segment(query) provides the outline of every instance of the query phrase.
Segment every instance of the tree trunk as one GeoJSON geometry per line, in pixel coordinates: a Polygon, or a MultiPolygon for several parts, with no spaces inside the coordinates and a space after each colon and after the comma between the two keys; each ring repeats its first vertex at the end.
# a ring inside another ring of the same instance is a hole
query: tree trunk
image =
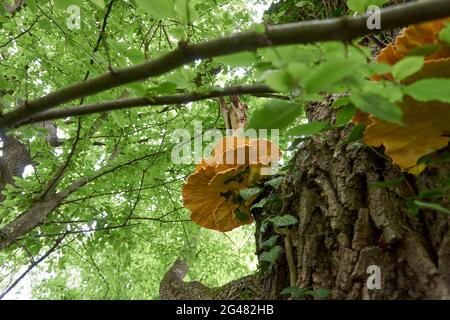
{"type": "MultiPolygon", "coordinates": [[[[298,223],[289,230],[287,242],[283,234],[278,241],[285,251],[263,276],[254,275],[231,283],[215,290],[207,297],[225,299],[247,298],[284,299],[289,297],[279,294],[284,288],[292,286],[317,289],[324,288],[331,290],[330,299],[450,299],[450,246],[449,215],[431,210],[421,210],[415,217],[408,212],[404,198],[416,195],[422,190],[436,188],[436,181],[450,176],[450,162],[431,166],[417,178],[408,174],[404,182],[394,186],[382,188],[370,187],[373,183],[397,178],[402,174],[390,161],[378,153],[358,142],[345,144],[352,125],[346,128],[330,130],[300,145],[291,170],[278,190],[282,203],[279,215],[291,214],[298,219],[298,223]],[[369,289],[372,273],[370,266],[379,266],[380,288],[369,289]],[[249,291],[253,294],[245,296],[240,293],[249,291]]],[[[334,114],[328,103],[309,106],[310,121],[333,121],[334,114]]],[[[274,230],[268,230],[263,234],[259,233],[262,216],[255,216],[257,244],[277,234],[274,230]]],[[[450,208],[448,196],[432,202],[439,202],[443,207],[450,208]]],[[[206,297],[194,294],[182,297],[192,299],[206,297]]],[[[161,296],[167,298],[176,296],[169,293],[161,296]]],[[[259,256],[263,250],[258,248],[259,256]]]]}
{"type": "MultiPolygon", "coordinates": [[[[4,189],[7,184],[14,184],[13,176],[21,176],[26,166],[32,163],[32,160],[28,150],[27,146],[20,142],[19,140],[12,136],[0,135],[0,140],[2,143],[2,153],[0,156],[0,192],[4,189]]],[[[4,195],[0,193],[0,202],[4,201],[4,195]]]]}
{"type": "MultiPolygon", "coordinates": [[[[409,175],[404,183],[388,188],[370,188],[373,183],[392,179],[400,176],[399,170],[386,159],[358,143],[348,144],[343,143],[349,130],[332,130],[303,145],[298,151],[293,170],[287,176],[281,190],[283,201],[282,214],[296,214],[299,223],[291,233],[293,252],[298,276],[297,285],[301,287],[326,288],[332,290],[332,299],[448,299],[450,291],[450,236],[448,215],[430,210],[422,210],[416,217],[407,212],[404,198],[413,196],[422,190],[434,188],[437,180],[449,177],[450,166],[448,162],[429,169],[418,178],[409,175]],[[367,269],[372,265],[380,267],[381,289],[369,290],[367,284],[369,276],[367,269]]],[[[317,105],[310,107],[311,120],[323,120],[332,116],[329,106],[317,105]]],[[[270,277],[282,277],[286,274],[283,261],[277,271],[273,271],[270,277]]],[[[283,279],[274,290],[277,294],[282,286],[288,286],[288,279],[283,279]]],[[[448,209],[448,197],[439,202],[448,209]]],[[[269,297],[277,298],[276,294],[269,297]]]]}

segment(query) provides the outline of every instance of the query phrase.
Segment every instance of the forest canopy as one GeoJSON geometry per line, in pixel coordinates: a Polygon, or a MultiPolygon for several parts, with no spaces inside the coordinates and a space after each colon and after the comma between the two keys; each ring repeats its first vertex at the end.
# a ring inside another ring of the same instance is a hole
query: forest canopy
{"type": "MultiPolygon", "coordinates": [[[[285,229],[299,223],[294,213],[276,214],[274,208],[261,225],[254,221],[254,212],[263,212],[298,157],[298,147],[328,131],[348,130],[345,144],[360,145],[396,166],[401,178],[382,181],[375,188],[391,187],[421,175],[435,158],[436,152],[447,147],[450,133],[450,2],[439,0],[412,2],[375,0],[355,1],[185,0],[3,0],[0,5],[0,191],[0,297],[46,299],[158,299],[161,280],[177,258],[186,261],[190,268],[185,281],[197,281],[214,288],[262,270],[261,262],[271,265],[289,248],[277,246],[285,229]],[[242,145],[215,150],[224,140],[207,138],[204,133],[226,136],[228,129],[269,130],[269,136],[242,140],[242,145]],[[238,152],[259,154],[255,162],[224,164],[219,161],[228,153],[238,152]],[[310,105],[326,104],[335,113],[332,120],[310,116],[310,105]],[[278,171],[265,176],[260,171],[279,161],[278,171]],[[275,229],[279,234],[267,240],[254,235],[275,229]],[[263,148],[258,142],[277,138],[263,148]]],[[[447,202],[440,201],[450,188],[448,178],[430,195],[406,198],[405,204],[413,215],[423,208],[450,215],[447,202]]]]}

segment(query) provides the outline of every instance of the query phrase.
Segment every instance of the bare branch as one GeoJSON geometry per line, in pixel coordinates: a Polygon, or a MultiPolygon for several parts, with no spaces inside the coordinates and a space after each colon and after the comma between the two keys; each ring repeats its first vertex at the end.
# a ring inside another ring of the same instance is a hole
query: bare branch
{"type": "Polygon", "coordinates": [[[34,237],[39,238],[44,238],[55,237],[60,236],[66,234],[81,234],[93,232],[103,231],[119,229],[131,227],[134,227],[140,224],[138,223],[134,223],[136,224],[130,224],[124,225],[122,224],[118,225],[99,228],[93,228],[78,230],[74,230],[66,231],[62,233],[44,234],[35,235],[34,237]]]}
{"type": "Polygon", "coordinates": [[[26,211],[22,213],[9,223],[0,229],[0,250],[4,249],[12,244],[20,237],[26,234],[38,226],[44,223],[48,215],[60,205],[62,201],[79,188],[105,175],[116,171],[143,160],[160,155],[163,152],[156,152],[154,153],[148,154],[119,165],[104,169],[99,170],[91,176],[85,177],[75,181],[62,191],[56,194],[50,194],[46,197],[37,199],[26,211]]]}

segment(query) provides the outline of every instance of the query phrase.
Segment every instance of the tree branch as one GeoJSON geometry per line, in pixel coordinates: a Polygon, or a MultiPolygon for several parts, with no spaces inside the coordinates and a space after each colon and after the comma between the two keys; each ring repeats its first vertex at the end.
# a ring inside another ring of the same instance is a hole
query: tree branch
{"type": "Polygon", "coordinates": [[[134,159],[116,166],[96,171],[92,176],[84,177],[75,181],[62,191],[56,194],[51,194],[44,198],[37,199],[26,211],[22,213],[9,223],[0,229],[0,250],[4,249],[15,242],[20,237],[26,234],[38,226],[44,223],[48,215],[60,205],[62,201],[79,188],[105,175],[116,171],[145,159],[160,155],[163,152],[154,152],[134,159]]]}
{"type": "Polygon", "coordinates": [[[53,245],[44,255],[34,262],[10,285],[5,291],[0,294],[0,300],[4,298],[14,287],[16,287],[19,282],[35,267],[44,260],[52,253],[57,249],[66,236],[66,234],[65,233],[60,235],[53,245]]]}
{"type": "MultiPolygon", "coordinates": [[[[76,116],[87,115],[95,113],[127,108],[132,108],[146,106],[157,106],[175,104],[182,104],[218,97],[238,95],[255,95],[259,96],[275,92],[266,85],[243,85],[241,86],[232,86],[224,89],[218,88],[205,93],[196,92],[181,94],[156,97],[144,97],[125,99],[112,100],[94,104],[89,104],[60,109],[50,110],[39,114],[22,123],[23,124],[28,124],[55,119],[59,119],[67,117],[76,116]]],[[[288,99],[287,97],[275,95],[270,96],[282,99],[288,99]]]]}
{"type": "Polygon", "coordinates": [[[38,18],[36,18],[28,28],[20,33],[18,35],[11,38],[3,44],[0,45],[0,48],[3,48],[7,46],[14,41],[18,39],[29,32],[39,20],[39,16],[38,18]]]}
{"type": "MultiPolygon", "coordinates": [[[[161,75],[196,60],[214,57],[271,46],[291,44],[303,44],[324,41],[348,41],[356,37],[374,33],[366,27],[367,16],[345,17],[316,21],[309,21],[271,26],[267,26],[265,34],[253,31],[238,33],[225,37],[190,45],[181,42],[179,47],[157,59],[137,65],[107,73],[81,83],[71,85],[32,101],[28,101],[5,115],[0,120],[0,131],[8,130],[19,125],[34,115],[75,99],[91,95],[129,83],[161,75]]],[[[407,3],[381,10],[381,30],[387,30],[421,22],[450,16],[450,0],[431,0],[422,2],[407,3]]]]}

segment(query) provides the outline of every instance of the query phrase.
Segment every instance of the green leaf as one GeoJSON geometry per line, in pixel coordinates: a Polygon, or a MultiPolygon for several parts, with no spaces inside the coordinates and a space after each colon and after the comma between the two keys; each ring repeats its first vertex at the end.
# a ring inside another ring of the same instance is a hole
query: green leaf
{"type": "Polygon", "coordinates": [[[215,58],[215,61],[219,63],[227,65],[231,67],[243,67],[250,66],[257,61],[256,55],[254,53],[248,52],[241,52],[233,54],[215,58]]]}
{"type": "Polygon", "coordinates": [[[290,215],[285,215],[281,216],[277,216],[269,219],[275,226],[279,227],[283,227],[293,225],[297,223],[298,223],[298,221],[294,216],[290,215]]]}
{"type": "Polygon", "coordinates": [[[178,41],[185,40],[187,39],[187,33],[186,28],[179,26],[181,27],[174,27],[169,29],[168,33],[178,41]]]}
{"type": "Polygon", "coordinates": [[[132,48],[126,51],[125,54],[130,60],[133,64],[139,64],[144,62],[145,61],[144,52],[140,51],[142,50],[132,48]]]}
{"type": "Polygon", "coordinates": [[[284,288],[280,293],[282,295],[292,295],[290,296],[294,299],[304,299],[310,290],[306,288],[292,287],[286,287],[288,288],[284,288]]]}
{"type": "Polygon", "coordinates": [[[83,4],[83,0],[55,0],[54,3],[56,9],[65,11],[68,7],[72,5],[76,5],[81,7],[83,4]]]}
{"type": "Polygon", "coordinates": [[[404,88],[404,93],[412,97],[416,100],[425,102],[432,101],[439,101],[443,102],[450,103],[450,79],[444,78],[431,78],[419,80],[415,82],[404,88]]]}
{"type": "Polygon", "coordinates": [[[450,210],[437,203],[423,202],[415,200],[414,203],[416,205],[421,208],[431,209],[434,210],[443,212],[447,214],[450,214],[450,210]]]}
{"type": "Polygon", "coordinates": [[[169,82],[164,82],[159,85],[158,86],[155,90],[156,93],[159,94],[166,94],[175,92],[176,88],[177,88],[177,84],[167,81],[169,82]]]}
{"type": "Polygon", "coordinates": [[[91,0],[91,2],[95,4],[98,7],[102,9],[106,8],[105,7],[105,3],[104,0],[91,0]]]}
{"type": "Polygon", "coordinates": [[[351,143],[359,140],[362,138],[365,130],[365,125],[363,124],[359,124],[355,126],[354,127],[351,132],[348,136],[346,140],[345,139],[345,144],[351,143]]]}
{"type": "Polygon", "coordinates": [[[385,188],[393,186],[400,184],[404,181],[404,178],[402,177],[396,177],[398,178],[389,179],[384,181],[380,181],[374,182],[369,184],[369,189],[378,188],[385,188]]]}
{"type": "Polygon", "coordinates": [[[111,114],[114,121],[119,127],[124,128],[126,127],[126,120],[124,116],[123,111],[119,110],[114,110],[116,111],[112,111],[111,114]]]}
{"type": "Polygon", "coordinates": [[[324,288],[318,288],[320,289],[313,290],[312,295],[313,293],[313,296],[319,299],[323,299],[328,298],[331,294],[332,293],[330,289],[324,288]]]}
{"type": "Polygon", "coordinates": [[[279,92],[288,92],[292,90],[295,86],[292,76],[287,70],[278,70],[271,73],[266,77],[265,81],[266,85],[267,85],[272,89],[279,92]]]}
{"type": "Polygon", "coordinates": [[[352,105],[346,105],[339,109],[336,115],[335,125],[336,127],[340,127],[344,126],[352,119],[356,112],[356,108],[352,105]]]}
{"type": "Polygon", "coordinates": [[[440,32],[439,35],[439,39],[444,42],[450,45],[450,23],[447,22],[447,23],[444,27],[440,32]]]}
{"type": "Polygon", "coordinates": [[[266,32],[266,28],[265,24],[261,23],[254,23],[250,26],[249,31],[251,31],[261,35],[265,33],[266,32]]]}
{"type": "Polygon", "coordinates": [[[299,63],[310,63],[316,61],[320,56],[320,50],[317,46],[313,45],[283,45],[285,46],[272,47],[260,49],[258,51],[262,57],[264,61],[272,63],[275,67],[280,68],[284,68],[290,63],[294,62],[299,63]]]}
{"type": "Polygon", "coordinates": [[[175,0],[174,7],[175,11],[182,22],[184,22],[186,25],[194,21],[198,16],[197,11],[196,11],[194,6],[194,2],[190,0],[175,0]]]}
{"type": "Polygon", "coordinates": [[[145,12],[156,17],[160,19],[172,18],[176,18],[177,14],[174,8],[174,4],[172,0],[136,0],[137,6],[145,12]]]}
{"type": "Polygon", "coordinates": [[[139,82],[135,82],[125,85],[124,87],[131,89],[135,94],[139,96],[143,96],[146,95],[146,90],[144,86],[139,82]]]}
{"type": "Polygon", "coordinates": [[[354,12],[363,13],[366,11],[367,5],[365,0],[348,0],[347,3],[348,8],[354,12]]]}
{"type": "Polygon", "coordinates": [[[413,49],[408,53],[408,56],[425,56],[430,54],[434,52],[441,47],[439,44],[427,44],[420,46],[413,49]]]}
{"type": "Polygon", "coordinates": [[[266,182],[265,181],[265,185],[268,185],[272,187],[273,188],[277,188],[281,184],[284,179],[284,177],[280,176],[275,178],[274,178],[266,182]]]}
{"type": "Polygon", "coordinates": [[[381,7],[383,5],[388,2],[390,1],[388,0],[348,0],[347,3],[348,8],[351,10],[362,14],[366,12],[368,7],[372,5],[376,5],[381,7]]]}
{"type": "Polygon", "coordinates": [[[303,109],[300,105],[283,101],[277,100],[270,100],[263,105],[263,107],[253,112],[249,121],[249,128],[258,129],[283,129],[287,127],[293,121],[299,116],[303,114],[303,109]]]}
{"type": "Polygon", "coordinates": [[[234,212],[235,215],[238,220],[245,223],[249,221],[250,217],[247,213],[243,212],[237,208],[236,208],[234,212]]]}
{"type": "Polygon", "coordinates": [[[440,189],[431,189],[423,190],[419,193],[417,197],[420,198],[424,198],[439,197],[443,196],[449,193],[449,188],[442,188],[440,189]]]}
{"type": "Polygon", "coordinates": [[[368,76],[375,75],[373,74],[380,75],[387,74],[391,72],[392,70],[392,66],[384,63],[371,63],[366,65],[362,67],[365,68],[370,72],[366,75],[368,76]]]}
{"type": "Polygon", "coordinates": [[[402,118],[403,114],[401,109],[395,104],[391,102],[385,98],[377,94],[368,92],[354,93],[350,98],[354,105],[359,109],[367,113],[372,114],[378,118],[386,121],[398,124],[402,124],[402,118]]]}
{"type": "Polygon", "coordinates": [[[2,76],[0,74],[0,89],[6,89],[11,87],[10,83],[2,76]]]}
{"type": "Polygon", "coordinates": [[[417,72],[421,69],[424,64],[424,57],[422,56],[410,56],[412,57],[407,57],[403,59],[402,59],[393,66],[392,70],[392,74],[396,80],[400,81],[417,72]]]}
{"type": "Polygon", "coordinates": [[[257,203],[253,205],[252,204],[251,210],[257,208],[263,208],[264,206],[267,202],[267,198],[264,198],[262,199],[257,203]]]}
{"type": "Polygon", "coordinates": [[[36,0],[27,0],[27,2],[26,3],[28,8],[35,14],[37,13],[38,9],[36,2],[36,0]]]}
{"type": "Polygon", "coordinates": [[[316,122],[311,122],[306,124],[302,124],[295,127],[287,131],[287,135],[292,136],[311,136],[323,131],[327,129],[328,127],[327,123],[322,122],[314,121],[316,122]]]}
{"type": "Polygon", "coordinates": [[[310,93],[324,91],[331,88],[335,84],[341,80],[345,77],[353,73],[360,65],[357,61],[353,60],[341,60],[339,61],[331,61],[320,64],[316,69],[311,70],[309,74],[303,79],[303,83],[306,91],[310,93]]]}
{"type": "Polygon", "coordinates": [[[276,262],[276,261],[283,251],[283,250],[280,246],[276,246],[274,247],[268,251],[263,252],[259,257],[260,261],[265,261],[271,263],[271,264],[276,262]]]}
{"type": "Polygon", "coordinates": [[[341,97],[335,100],[331,106],[333,109],[337,109],[343,106],[345,106],[351,103],[350,98],[347,96],[343,97],[341,97]]]}
{"type": "Polygon", "coordinates": [[[254,188],[248,188],[240,189],[239,192],[241,197],[245,200],[247,200],[261,192],[261,188],[257,187],[252,187],[254,188]]]}
{"type": "Polygon", "coordinates": [[[269,249],[275,246],[279,238],[279,236],[278,235],[274,235],[267,240],[262,243],[262,248],[265,249],[269,249]]]}
{"type": "Polygon", "coordinates": [[[408,213],[413,216],[417,216],[419,214],[420,210],[420,208],[415,204],[413,200],[409,199],[405,200],[405,206],[408,213]]]}

